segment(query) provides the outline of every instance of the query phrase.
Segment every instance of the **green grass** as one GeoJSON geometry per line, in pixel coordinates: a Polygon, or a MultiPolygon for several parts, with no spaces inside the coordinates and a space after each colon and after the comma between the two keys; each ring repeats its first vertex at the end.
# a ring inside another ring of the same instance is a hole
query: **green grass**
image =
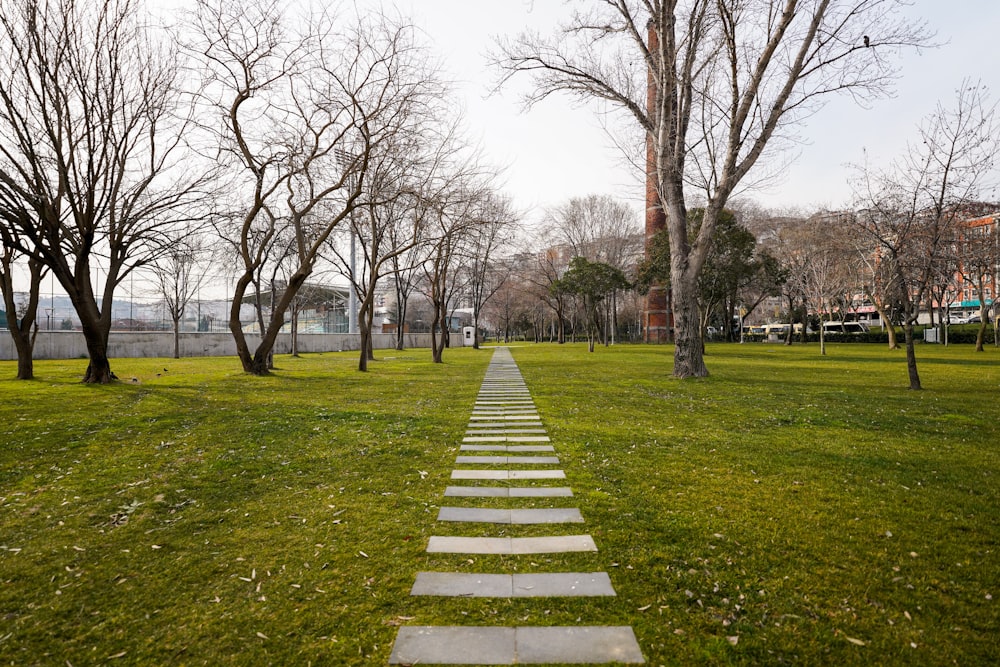
{"type": "MultiPolygon", "coordinates": [[[[967,346],[917,349],[925,392],[908,392],[904,356],[875,345],[830,345],[826,358],[814,346],[710,345],[708,379],[682,382],[669,378],[671,347],[620,346],[587,354],[585,346],[522,346],[513,349],[564,466],[587,524],[573,527],[438,525],[435,518],[490,351],[449,350],[444,366],[431,364],[427,350],[387,353],[366,376],[355,372],[353,354],[279,358],[280,373],[266,378],[245,377],[232,359],[117,360],[113,369],[127,382],[107,387],[80,385],[81,361],[37,363],[38,381],[16,383],[12,363],[0,369],[0,664],[385,665],[398,624],[621,624],[633,626],[649,664],[984,664],[996,661],[1000,587],[999,352],[976,354],[967,346]],[[408,589],[417,571],[609,571],[618,598],[514,600],[410,598],[408,589]],[[424,551],[429,534],[532,535],[589,531],[600,547],[599,553],[522,557],[430,555],[424,551]]],[[[447,504],[509,506],[467,497],[447,504]]],[[[538,507],[570,504],[538,499],[538,507]]]]}

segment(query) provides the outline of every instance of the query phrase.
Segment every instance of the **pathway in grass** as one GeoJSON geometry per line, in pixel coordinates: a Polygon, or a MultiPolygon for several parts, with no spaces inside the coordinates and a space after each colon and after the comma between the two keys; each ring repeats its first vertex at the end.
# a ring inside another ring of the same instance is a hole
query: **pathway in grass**
{"type": "MultiPolygon", "coordinates": [[[[389,664],[528,664],[551,663],[641,663],[645,662],[631,627],[597,626],[525,627],[441,626],[400,627],[389,664]]],[[[508,470],[459,468],[452,472],[452,480],[487,481],[519,481],[565,479],[564,470],[537,467],[560,463],[548,438],[520,372],[507,347],[495,350],[455,464],[507,466],[508,470]]],[[[606,572],[562,572],[529,574],[434,572],[419,572],[410,595],[525,598],[612,596],[616,595],[606,572]]],[[[521,555],[598,550],[588,534],[562,534],[536,537],[487,537],[431,536],[427,552],[442,553],[521,555]]],[[[585,521],[577,508],[533,509],[507,508],[441,507],[437,521],[498,524],[577,524],[585,521]]],[[[446,487],[444,497],[522,498],[573,497],[571,488],[556,486],[489,486],[463,485],[446,487]]]]}

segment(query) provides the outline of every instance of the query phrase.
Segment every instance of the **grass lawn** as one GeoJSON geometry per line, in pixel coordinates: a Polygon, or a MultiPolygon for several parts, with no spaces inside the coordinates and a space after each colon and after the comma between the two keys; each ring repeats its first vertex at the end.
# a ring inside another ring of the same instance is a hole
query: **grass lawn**
{"type": "MultiPolygon", "coordinates": [[[[233,359],[116,360],[112,369],[127,382],[105,387],[78,384],[85,362],[37,362],[37,382],[15,382],[13,363],[0,362],[0,664],[385,665],[398,625],[632,625],[649,664],[990,664],[1000,658],[1000,457],[1000,354],[994,347],[977,356],[969,346],[917,348],[924,392],[908,392],[904,354],[869,345],[832,345],[824,358],[816,346],[710,345],[708,379],[682,382],[669,378],[672,347],[620,346],[588,354],[584,345],[513,348],[577,498],[534,501],[536,506],[579,506],[587,522],[583,527],[444,525],[434,521],[490,351],[448,350],[445,365],[431,365],[428,350],[380,353],[369,374],[356,373],[353,353],[278,358],[280,373],[266,379],[244,376],[233,359]],[[609,571],[618,598],[510,600],[411,598],[408,590],[419,570],[487,572],[609,571]],[[590,531],[600,548],[598,553],[519,557],[426,554],[429,534],[534,535],[590,531]]],[[[507,506],[502,501],[465,498],[447,504],[507,506]]]]}

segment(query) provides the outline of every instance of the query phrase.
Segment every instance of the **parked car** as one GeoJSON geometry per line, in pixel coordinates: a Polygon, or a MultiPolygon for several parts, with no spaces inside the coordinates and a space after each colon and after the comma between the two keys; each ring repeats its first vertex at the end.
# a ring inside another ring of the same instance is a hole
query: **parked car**
{"type": "Polygon", "coordinates": [[[857,335],[865,334],[869,332],[868,326],[860,322],[836,322],[832,321],[823,323],[823,330],[826,334],[857,335]]]}

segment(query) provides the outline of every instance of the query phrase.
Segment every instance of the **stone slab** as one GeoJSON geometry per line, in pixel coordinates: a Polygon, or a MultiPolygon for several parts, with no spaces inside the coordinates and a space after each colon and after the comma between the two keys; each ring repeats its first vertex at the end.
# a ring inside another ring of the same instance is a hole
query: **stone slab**
{"type": "Polygon", "coordinates": [[[559,479],[565,479],[566,476],[563,470],[510,470],[508,479],[515,480],[559,479]]]}
{"type": "Polygon", "coordinates": [[[617,596],[607,572],[594,572],[592,573],[548,573],[514,574],[512,578],[512,597],[582,597],[617,596]]]}
{"type": "Polygon", "coordinates": [[[460,446],[460,451],[495,451],[518,452],[555,452],[554,446],[550,445],[515,445],[511,446],[505,445],[481,444],[464,444],[460,446]]]}
{"type": "Polygon", "coordinates": [[[584,519],[577,508],[532,508],[528,509],[510,509],[510,523],[516,525],[570,523],[583,523],[584,519]]]}
{"type": "Polygon", "coordinates": [[[508,414],[506,415],[480,416],[474,415],[470,417],[470,422],[483,421],[540,421],[540,417],[535,414],[508,414]]]}
{"type": "Polygon", "coordinates": [[[463,664],[498,665],[515,665],[516,651],[515,628],[502,627],[438,626],[405,626],[399,628],[389,660],[390,665],[463,664]]]}
{"type": "Polygon", "coordinates": [[[573,497],[572,489],[568,487],[510,487],[509,497],[515,498],[559,497],[573,497]]]}
{"type": "Polygon", "coordinates": [[[473,522],[507,524],[511,524],[511,510],[505,509],[469,508],[461,507],[440,507],[437,521],[462,522],[473,522]]]}
{"type": "Polygon", "coordinates": [[[510,554],[530,554],[598,551],[591,535],[569,535],[567,536],[552,536],[517,538],[511,538],[510,554]]]}
{"type": "Polygon", "coordinates": [[[585,573],[486,574],[482,573],[434,572],[418,572],[410,593],[412,596],[524,598],[533,597],[604,597],[616,595],[607,572],[585,573]]]}
{"type": "Polygon", "coordinates": [[[454,470],[451,475],[451,479],[462,480],[506,480],[510,479],[510,475],[509,471],[501,470],[454,470]]]}
{"type": "Polygon", "coordinates": [[[449,497],[510,497],[509,487],[488,487],[466,486],[448,486],[445,491],[444,496],[449,497]]]}
{"type": "Polygon", "coordinates": [[[560,462],[558,456],[507,456],[507,464],[535,464],[540,465],[557,464],[560,462]]]}
{"type": "Polygon", "coordinates": [[[405,626],[400,627],[388,662],[393,665],[504,665],[558,663],[579,664],[620,663],[629,664],[644,664],[644,658],[630,626],[485,627],[481,626],[405,626]]]}
{"type": "Polygon", "coordinates": [[[560,460],[555,456],[513,456],[461,455],[456,457],[456,464],[484,464],[493,465],[516,464],[535,464],[539,465],[558,464],[560,460]]]}
{"type": "Polygon", "coordinates": [[[565,471],[559,470],[465,470],[454,470],[451,474],[451,479],[462,480],[527,480],[550,479],[566,479],[565,471]]]}
{"type": "Polygon", "coordinates": [[[573,497],[572,490],[568,487],[496,487],[474,486],[448,486],[443,496],[450,497],[516,497],[520,498],[561,497],[573,497]]]}
{"type": "Polygon", "coordinates": [[[473,422],[468,425],[468,429],[483,429],[487,428],[494,429],[507,429],[512,427],[516,428],[521,427],[537,427],[542,425],[539,421],[524,422],[473,422]]]}
{"type": "Polygon", "coordinates": [[[430,536],[426,552],[433,553],[483,554],[506,555],[520,555],[550,553],[585,552],[598,551],[591,535],[569,535],[567,536],[553,536],[518,538],[502,537],[497,538],[450,536],[430,536]]]}
{"type": "Polygon", "coordinates": [[[467,436],[462,439],[463,442],[507,442],[507,435],[498,435],[496,436],[467,436]]]}
{"type": "Polygon", "coordinates": [[[562,663],[579,664],[612,663],[641,664],[645,661],[631,626],[559,626],[553,627],[517,627],[515,635],[515,645],[516,664],[562,663]]]}
{"type": "Polygon", "coordinates": [[[507,442],[549,442],[552,440],[547,436],[515,436],[507,435],[507,442]]]}
{"type": "Polygon", "coordinates": [[[521,525],[536,524],[583,523],[584,519],[577,508],[541,508],[519,509],[503,509],[464,507],[446,507],[439,508],[438,521],[507,524],[521,525]]]}
{"type": "Polygon", "coordinates": [[[513,429],[502,427],[498,429],[466,430],[465,435],[489,435],[499,433],[503,433],[507,435],[525,435],[529,434],[536,435],[545,434],[546,430],[543,428],[538,428],[534,429],[530,428],[520,429],[513,429]]]}
{"type": "Polygon", "coordinates": [[[513,597],[513,576],[504,574],[488,574],[443,572],[418,572],[410,596],[482,597],[495,597],[508,598],[513,597]]]}

